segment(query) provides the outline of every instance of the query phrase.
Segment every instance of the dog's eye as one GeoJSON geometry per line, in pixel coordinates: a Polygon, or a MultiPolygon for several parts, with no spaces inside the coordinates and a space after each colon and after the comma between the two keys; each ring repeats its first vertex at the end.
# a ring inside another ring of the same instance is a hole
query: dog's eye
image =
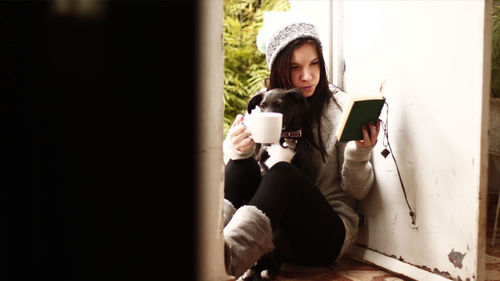
{"type": "Polygon", "coordinates": [[[272,105],[273,108],[281,108],[283,107],[283,103],[279,101],[275,101],[277,102],[273,102],[272,105]]]}
{"type": "Polygon", "coordinates": [[[260,108],[266,108],[268,105],[269,104],[265,101],[264,101],[260,104],[260,108]]]}

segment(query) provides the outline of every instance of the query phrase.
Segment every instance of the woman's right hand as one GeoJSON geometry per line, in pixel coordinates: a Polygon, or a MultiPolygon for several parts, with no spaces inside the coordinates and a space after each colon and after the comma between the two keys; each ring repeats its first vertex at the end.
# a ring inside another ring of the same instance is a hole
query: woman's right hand
{"type": "Polygon", "coordinates": [[[228,133],[231,142],[234,148],[241,152],[246,152],[250,150],[254,147],[255,143],[250,137],[250,133],[248,129],[243,122],[243,115],[238,114],[228,133]]]}

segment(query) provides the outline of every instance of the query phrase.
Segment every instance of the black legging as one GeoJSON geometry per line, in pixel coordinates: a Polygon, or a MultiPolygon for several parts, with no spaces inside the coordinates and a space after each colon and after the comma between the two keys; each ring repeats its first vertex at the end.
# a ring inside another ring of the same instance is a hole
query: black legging
{"type": "MultiPolygon", "coordinates": [[[[243,205],[253,205],[265,213],[270,219],[273,231],[281,230],[290,242],[290,248],[293,254],[293,259],[288,261],[306,265],[325,265],[335,260],[341,249],[345,235],[344,223],[330,206],[322,194],[312,181],[293,165],[286,162],[280,162],[273,166],[265,175],[261,176],[259,166],[254,158],[239,160],[230,160],[225,169],[225,196],[237,209],[243,205]]],[[[278,243],[275,250],[278,254],[281,250],[278,243]]]]}

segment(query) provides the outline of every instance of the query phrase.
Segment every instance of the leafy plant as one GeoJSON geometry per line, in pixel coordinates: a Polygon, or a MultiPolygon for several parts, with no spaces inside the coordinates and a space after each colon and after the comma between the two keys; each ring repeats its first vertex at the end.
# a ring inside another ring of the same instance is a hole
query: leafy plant
{"type": "Polygon", "coordinates": [[[265,80],[269,75],[265,57],[257,48],[256,43],[256,39],[258,32],[262,26],[263,22],[264,11],[281,11],[288,10],[290,6],[287,0],[224,0],[224,102],[225,106],[224,115],[224,135],[226,135],[237,114],[242,113],[250,97],[265,86],[265,80]]]}
{"type": "Polygon", "coordinates": [[[492,46],[492,62],[491,83],[491,93],[492,97],[500,98],[500,4],[495,4],[493,8],[493,23],[492,46]]]}

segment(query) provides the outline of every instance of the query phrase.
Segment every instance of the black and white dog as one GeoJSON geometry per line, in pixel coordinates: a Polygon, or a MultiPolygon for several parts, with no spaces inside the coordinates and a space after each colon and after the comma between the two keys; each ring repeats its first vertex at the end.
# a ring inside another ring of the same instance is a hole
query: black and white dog
{"type": "Polygon", "coordinates": [[[304,113],[307,109],[307,101],[300,90],[297,88],[289,90],[277,89],[273,89],[253,96],[249,101],[247,110],[249,114],[258,106],[262,112],[278,112],[283,114],[282,132],[279,145],[275,144],[268,146],[257,146],[258,151],[256,157],[262,170],[266,171],[276,163],[280,161],[285,161],[290,162],[300,169],[314,181],[316,177],[310,158],[310,153],[311,145],[302,138],[302,125],[304,113]]]}

